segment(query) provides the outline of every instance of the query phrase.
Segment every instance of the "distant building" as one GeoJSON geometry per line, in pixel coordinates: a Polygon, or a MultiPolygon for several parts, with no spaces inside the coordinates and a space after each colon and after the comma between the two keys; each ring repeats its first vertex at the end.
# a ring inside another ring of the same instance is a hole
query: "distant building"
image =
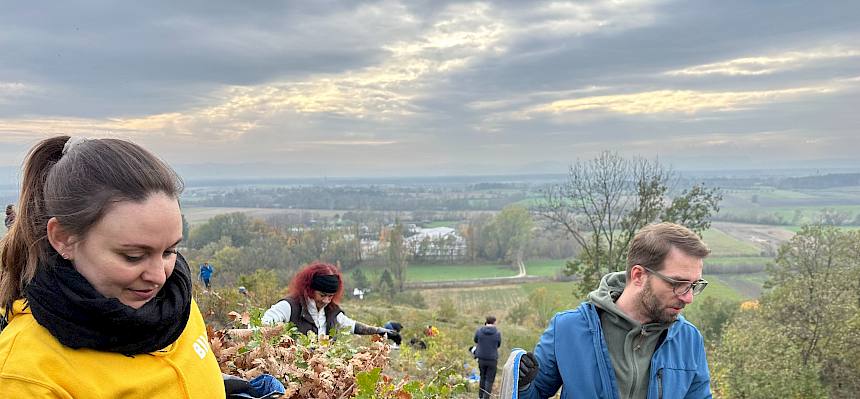
{"type": "Polygon", "coordinates": [[[438,227],[434,228],[415,228],[415,234],[405,239],[405,243],[414,257],[418,260],[438,261],[442,260],[447,261],[455,261],[465,256],[466,250],[466,241],[455,229],[448,227],[438,227]]]}

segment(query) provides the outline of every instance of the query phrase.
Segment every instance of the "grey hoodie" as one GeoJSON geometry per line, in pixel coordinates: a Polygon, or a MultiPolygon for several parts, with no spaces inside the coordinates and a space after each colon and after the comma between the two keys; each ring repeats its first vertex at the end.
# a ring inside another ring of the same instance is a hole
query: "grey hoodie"
{"type": "Polygon", "coordinates": [[[599,314],[603,333],[614,369],[620,396],[622,398],[637,398],[646,399],[648,391],[650,362],[659,341],[662,333],[670,327],[672,323],[655,323],[641,324],[621,311],[615,303],[620,296],[625,287],[626,279],[626,271],[607,274],[602,278],[598,289],[589,293],[588,300],[601,310],[599,314]]]}

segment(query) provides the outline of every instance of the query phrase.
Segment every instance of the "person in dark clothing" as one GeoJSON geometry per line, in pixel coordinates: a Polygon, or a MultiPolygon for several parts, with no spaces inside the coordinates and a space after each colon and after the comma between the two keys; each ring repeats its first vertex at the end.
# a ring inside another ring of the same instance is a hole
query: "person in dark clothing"
{"type": "Polygon", "coordinates": [[[409,342],[410,346],[416,349],[421,350],[425,350],[427,349],[427,345],[425,341],[420,339],[421,338],[414,337],[412,338],[411,338],[409,342]]]}
{"type": "Polygon", "coordinates": [[[264,314],[262,318],[263,323],[267,325],[273,325],[290,322],[303,334],[311,331],[317,334],[328,334],[339,331],[344,331],[359,335],[369,335],[373,334],[386,335],[392,340],[397,342],[401,339],[398,332],[390,329],[366,325],[356,321],[346,316],[339,306],[340,301],[343,296],[343,287],[342,274],[336,265],[320,262],[315,262],[308,265],[298,272],[290,283],[288,296],[270,307],[264,314]]]}
{"type": "Polygon", "coordinates": [[[474,337],[474,342],[476,343],[475,356],[478,361],[480,374],[480,382],[479,399],[490,398],[492,391],[495,378],[498,360],[498,349],[501,343],[501,335],[496,326],[496,318],[493,316],[488,316],[484,325],[477,330],[474,337]]]}
{"type": "Polygon", "coordinates": [[[403,327],[401,323],[394,321],[389,321],[383,325],[383,328],[394,331],[398,333],[395,337],[390,337],[396,346],[396,348],[400,346],[402,342],[402,338],[399,334],[401,331],[403,327]]]}

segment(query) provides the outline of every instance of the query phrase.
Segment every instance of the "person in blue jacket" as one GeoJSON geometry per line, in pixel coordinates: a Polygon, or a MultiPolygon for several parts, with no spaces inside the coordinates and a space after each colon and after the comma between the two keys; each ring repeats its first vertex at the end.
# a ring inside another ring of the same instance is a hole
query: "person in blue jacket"
{"type": "Polygon", "coordinates": [[[626,271],[611,273],[603,277],[598,288],[588,295],[588,300],[575,309],[558,313],[552,319],[533,352],[524,354],[518,368],[518,398],[550,398],[562,387],[561,398],[711,398],[710,379],[702,334],[679,313],[708,285],[702,278],[703,260],[710,252],[699,236],[685,227],[671,223],[659,223],[643,227],[630,243],[626,271]]]}
{"type": "Polygon", "coordinates": [[[210,289],[211,285],[210,284],[210,280],[214,270],[213,266],[207,262],[200,265],[199,276],[200,280],[202,281],[206,289],[210,289]]]}

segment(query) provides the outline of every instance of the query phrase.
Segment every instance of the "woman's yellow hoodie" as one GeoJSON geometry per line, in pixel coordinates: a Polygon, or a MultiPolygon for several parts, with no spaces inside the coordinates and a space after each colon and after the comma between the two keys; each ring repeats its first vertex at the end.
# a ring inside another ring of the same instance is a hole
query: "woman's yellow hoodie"
{"type": "Polygon", "coordinates": [[[225,397],[224,385],[217,362],[210,349],[205,325],[196,303],[192,301],[191,314],[185,329],[177,341],[160,351],[128,357],[123,354],[85,349],[72,349],[63,345],[36,321],[22,299],[14,303],[9,324],[0,335],[0,397],[12,399],[24,398],[103,399],[126,398],[152,398],[219,399],[225,397]]]}

